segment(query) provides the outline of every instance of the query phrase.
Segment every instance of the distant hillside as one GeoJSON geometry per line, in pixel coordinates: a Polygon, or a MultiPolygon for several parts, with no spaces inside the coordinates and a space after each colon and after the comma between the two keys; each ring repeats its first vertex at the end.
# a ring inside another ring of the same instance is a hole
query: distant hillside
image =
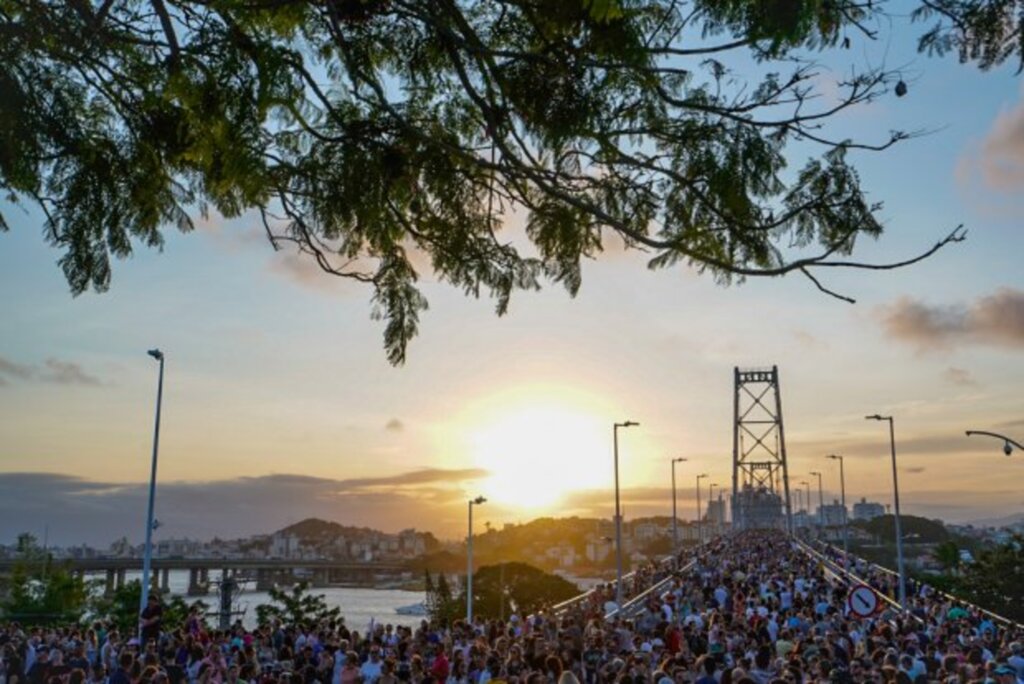
{"type": "Polygon", "coordinates": [[[342,535],[357,533],[362,534],[372,533],[378,531],[365,527],[356,527],[344,526],[339,523],[315,518],[308,518],[279,530],[274,534],[293,535],[303,540],[317,540],[336,537],[342,535]]]}
{"type": "MultiPolygon", "coordinates": [[[[941,522],[915,516],[903,514],[901,518],[901,525],[904,538],[913,543],[939,543],[949,540],[950,534],[941,522]]],[[[854,521],[853,525],[862,529],[886,542],[893,543],[895,539],[894,515],[884,515],[868,521],[854,521]]]]}
{"type": "Polygon", "coordinates": [[[998,518],[983,519],[970,522],[969,524],[974,526],[983,528],[990,527],[998,528],[1005,527],[1024,522],[1024,513],[1018,513],[998,518]]]}
{"type": "MultiPolygon", "coordinates": [[[[373,528],[348,526],[336,522],[313,518],[309,518],[280,529],[276,534],[293,535],[299,538],[304,545],[317,546],[323,543],[331,541],[339,537],[354,538],[363,538],[386,534],[373,528]]],[[[439,548],[440,544],[431,532],[417,531],[424,541],[427,551],[431,552],[439,548]]]]}

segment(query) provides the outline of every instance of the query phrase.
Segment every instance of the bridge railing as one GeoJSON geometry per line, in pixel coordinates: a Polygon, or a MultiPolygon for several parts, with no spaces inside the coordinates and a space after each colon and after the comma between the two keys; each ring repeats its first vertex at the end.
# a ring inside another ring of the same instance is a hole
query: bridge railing
{"type": "MultiPolygon", "coordinates": [[[[687,552],[664,556],[656,562],[658,572],[673,571],[636,595],[628,598],[621,607],[616,608],[605,615],[605,619],[611,619],[618,615],[623,614],[629,605],[634,613],[652,593],[667,586],[670,581],[679,573],[691,570],[695,566],[695,561],[691,560],[676,570],[676,565],[682,563],[687,552]]],[[[556,617],[560,617],[584,602],[590,600],[599,589],[595,587],[579,595],[551,607],[551,611],[556,617]]],[[[624,587],[631,587],[636,577],[636,571],[632,571],[622,576],[624,587]]],[[[709,542],[710,540],[688,552],[695,554],[709,542]]],[[[615,588],[616,580],[600,585],[615,588]]]]}
{"type": "MultiPolygon", "coordinates": [[[[821,563],[826,575],[831,577],[834,582],[849,586],[854,583],[871,585],[868,581],[858,575],[855,570],[849,570],[828,557],[797,537],[793,537],[794,543],[805,553],[821,563]]],[[[882,592],[875,591],[880,599],[888,605],[891,609],[902,612],[902,608],[898,602],[882,592]]],[[[911,614],[913,618],[919,622],[924,622],[918,617],[911,614]]]]}
{"type": "Polygon", "coordinates": [[[678,575],[692,571],[696,566],[696,560],[692,560],[687,563],[625,603],[622,607],[607,614],[604,619],[608,620],[618,617],[632,618],[638,614],[651,596],[657,596],[667,591],[678,575]]]}
{"type": "MultiPolygon", "coordinates": [[[[936,589],[929,586],[932,591],[931,596],[936,596],[968,608],[972,612],[983,615],[1004,626],[1019,629],[1024,629],[1024,625],[998,614],[971,603],[957,596],[936,589]]],[[[847,562],[854,567],[866,567],[874,571],[889,577],[898,585],[899,577],[898,573],[886,567],[857,556],[850,554],[847,562]]],[[[828,547],[820,540],[815,543],[820,547],[825,547],[830,549],[838,556],[842,558],[844,550],[833,547],[828,547]]],[[[886,601],[892,601],[888,596],[882,596],[886,601]]],[[[928,584],[917,580],[913,580],[921,584],[928,584]]]]}

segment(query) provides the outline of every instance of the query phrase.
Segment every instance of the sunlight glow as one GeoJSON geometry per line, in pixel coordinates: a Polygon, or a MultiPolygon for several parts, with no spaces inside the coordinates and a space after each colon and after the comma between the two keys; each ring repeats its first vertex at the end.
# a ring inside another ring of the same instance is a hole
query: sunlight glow
{"type": "Polygon", "coordinates": [[[480,483],[483,495],[499,503],[533,511],[549,509],[571,491],[608,485],[613,477],[611,451],[611,425],[582,398],[565,391],[548,391],[520,391],[494,402],[495,406],[480,413],[468,429],[470,455],[475,465],[489,471],[492,475],[480,483]]]}

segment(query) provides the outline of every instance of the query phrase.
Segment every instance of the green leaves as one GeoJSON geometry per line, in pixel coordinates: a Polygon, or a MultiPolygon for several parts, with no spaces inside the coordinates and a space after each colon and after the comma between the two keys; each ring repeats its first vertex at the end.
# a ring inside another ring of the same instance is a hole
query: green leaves
{"type": "Polygon", "coordinates": [[[608,22],[623,17],[623,9],[619,0],[582,0],[583,6],[587,11],[591,19],[597,22],[608,22]]]}
{"type": "Polygon", "coordinates": [[[272,603],[261,604],[256,607],[259,624],[267,624],[273,619],[279,619],[283,624],[302,625],[318,624],[325,621],[334,621],[341,617],[340,607],[329,607],[323,595],[309,594],[309,583],[298,583],[289,590],[273,587],[269,592],[272,603]]]}
{"type": "MultiPolygon", "coordinates": [[[[878,13],[870,4],[829,0],[628,0],[514,1],[356,0],[274,3],[164,1],[167,22],[144,0],[105,3],[102,17],[93,6],[47,0],[0,1],[0,190],[45,209],[47,239],[63,251],[59,261],[73,294],[110,287],[114,260],[129,257],[140,245],[160,249],[168,225],[185,232],[209,205],[228,218],[257,209],[277,242],[290,243],[327,272],[367,284],[372,317],[383,321],[388,360],[401,364],[428,303],[417,286],[423,270],[473,296],[491,296],[499,315],[507,311],[513,292],[556,281],[573,294],[582,286],[580,260],[598,255],[606,231],[650,252],[652,268],[686,262],[721,279],[797,271],[851,251],[859,235],[877,236],[882,229],[844,152],[858,143],[825,136],[824,124],[847,108],[870,103],[892,80],[883,72],[853,75],[839,87],[839,104],[820,109],[805,52],[829,48],[878,13]],[[525,254],[501,232],[504,218],[523,216],[535,254],[525,254]],[[758,81],[735,71],[734,50],[778,66],[758,81]],[[788,173],[793,139],[817,146],[796,174],[788,173]]],[[[974,39],[992,41],[1005,0],[976,15],[974,39]]],[[[935,46],[952,38],[939,31],[935,46]]]]}

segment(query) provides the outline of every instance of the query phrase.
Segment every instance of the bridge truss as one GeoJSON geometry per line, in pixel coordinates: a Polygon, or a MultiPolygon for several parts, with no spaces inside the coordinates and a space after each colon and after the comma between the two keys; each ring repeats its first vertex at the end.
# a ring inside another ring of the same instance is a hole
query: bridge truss
{"type": "Polygon", "coordinates": [[[757,528],[783,528],[792,532],[791,507],[778,368],[773,366],[769,369],[734,369],[734,423],[732,512],[734,528],[739,530],[757,528]]]}

